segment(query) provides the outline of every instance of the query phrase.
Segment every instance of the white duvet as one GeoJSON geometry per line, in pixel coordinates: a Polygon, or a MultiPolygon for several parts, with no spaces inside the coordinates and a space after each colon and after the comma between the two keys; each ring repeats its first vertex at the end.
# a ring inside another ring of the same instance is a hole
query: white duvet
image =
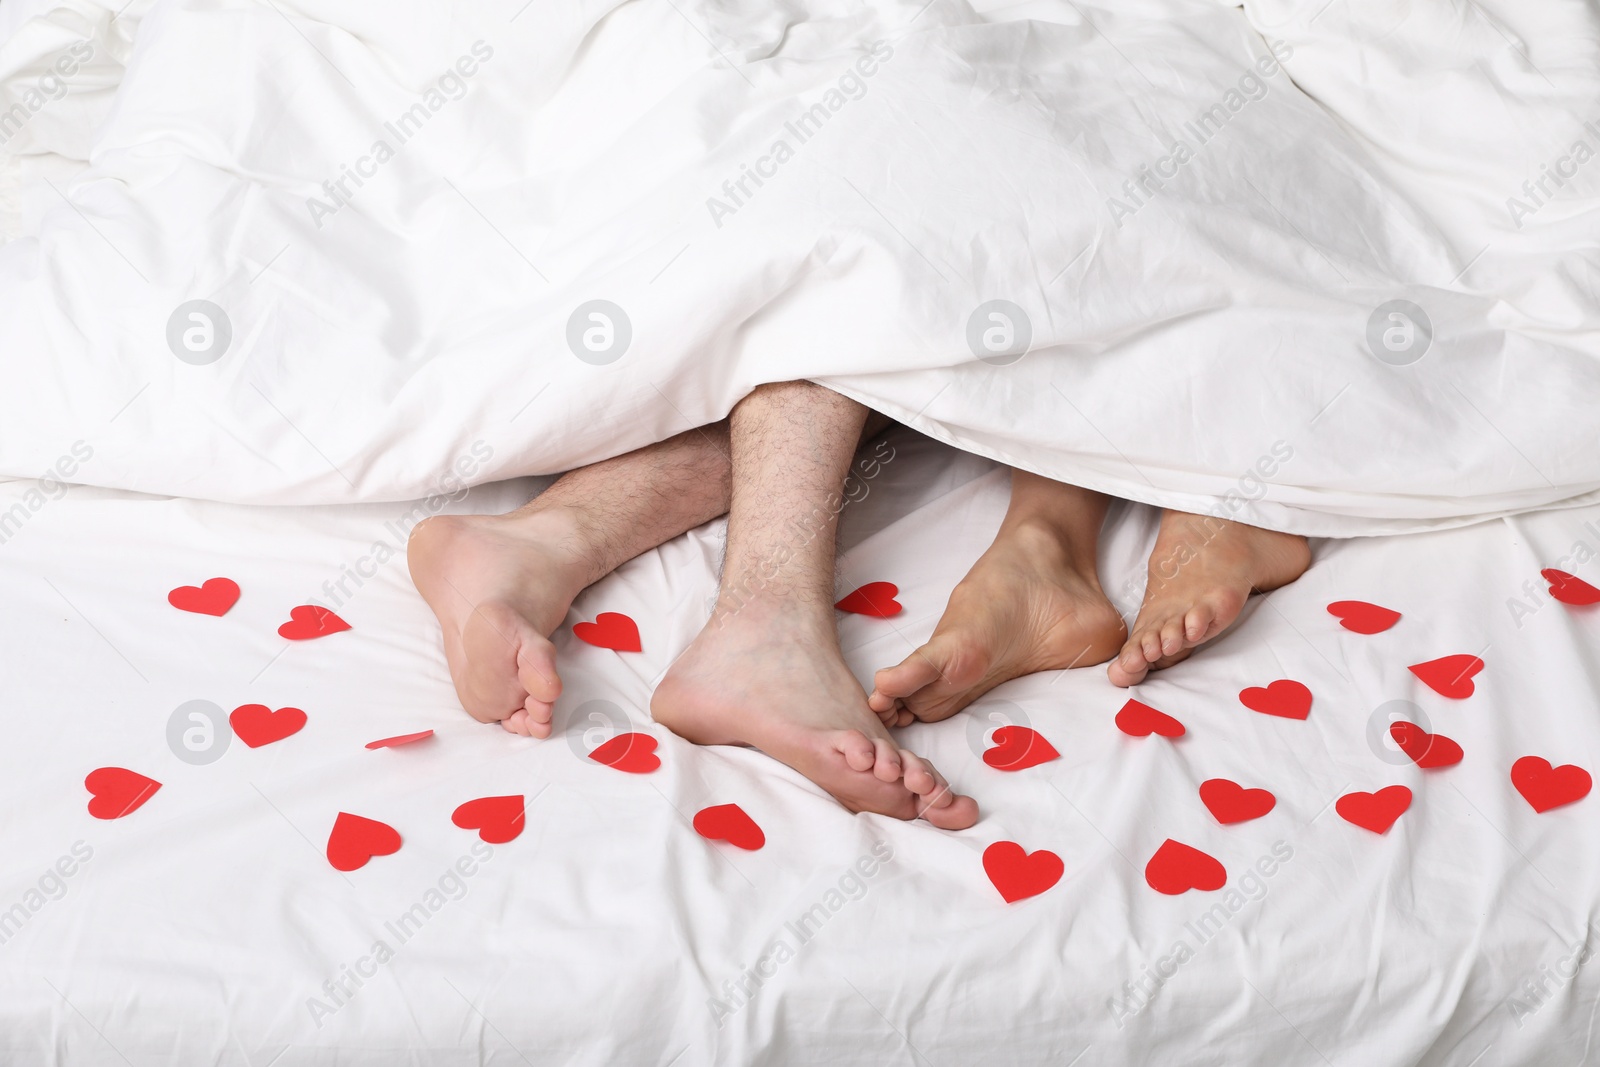
{"type": "Polygon", "coordinates": [[[8,3],[0,59],[1,212],[15,237],[0,250],[0,473],[229,501],[402,500],[460,483],[572,468],[721,417],[758,382],[815,378],[959,447],[1121,496],[1321,535],[1412,530],[1593,498],[1600,484],[1596,218],[1600,14],[1580,0],[1422,5],[1165,0],[1132,4],[891,2],[384,5],[333,2],[8,3]]]}

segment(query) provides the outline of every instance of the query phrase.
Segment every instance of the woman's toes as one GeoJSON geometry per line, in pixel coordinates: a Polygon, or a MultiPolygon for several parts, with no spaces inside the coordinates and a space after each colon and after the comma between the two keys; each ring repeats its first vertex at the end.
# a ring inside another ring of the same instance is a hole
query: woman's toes
{"type": "Polygon", "coordinates": [[[1161,639],[1158,629],[1149,629],[1144,631],[1139,638],[1140,647],[1146,664],[1152,663],[1162,657],[1161,639]]]}
{"type": "Polygon", "coordinates": [[[532,736],[530,732],[529,718],[526,711],[520,709],[515,711],[500,721],[500,725],[509,732],[522,736],[532,736]]]}
{"type": "Polygon", "coordinates": [[[529,737],[544,738],[549,737],[552,729],[553,704],[544,702],[530,695],[526,700],[523,709],[517,713],[526,716],[529,737]]]}
{"type": "Polygon", "coordinates": [[[874,678],[874,691],[869,697],[869,705],[880,714],[895,708],[897,703],[940,678],[939,665],[927,654],[930,646],[924,645],[913,652],[898,665],[877,671],[874,678]]]}
{"type": "Polygon", "coordinates": [[[1188,611],[1184,617],[1184,634],[1187,644],[1192,645],[1201,643],[1208,635],[1213,622],[1216,618],[1216,613],[1209,603],[1202,601],[1188,611]]]}
{"type": "Polygon", "coordinates": [[[974,798],[957,794],[947,806],[925,810],[921,817],[937,828],[948,830],[962,830],[971,827],[978,821],[979,809],[974,798]]]}
{"type": "Polygon", "coordinates": [[[1183,615],[1178,615],[1165,621],[1162,625],[1160,632],[1160,641],[1162,656],[1170,656],[1183,649],[1185,640],[1185,624],[1183,615]]]}

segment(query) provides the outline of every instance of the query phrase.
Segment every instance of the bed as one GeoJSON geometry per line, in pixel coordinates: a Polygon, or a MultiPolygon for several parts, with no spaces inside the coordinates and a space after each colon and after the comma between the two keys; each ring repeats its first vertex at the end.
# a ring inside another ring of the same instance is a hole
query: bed
{"type": "MultiPolygon", "coordinates": [[[[713,522],[634,561],[581,596],[557,638],[566,685],[551,739],[536,742],[471,722],[455,704],[433,619],[411,587],[400,555],[377,565],[374,546],[395,543],[413,505],[253,508],[76,488],[38,511],[0,547],[6,701],[0,987],[7,1063],[355,1064],[1158,1063],[1581,1064],[1592,1040],[1597,988],[1587,960],[1599,878],[1594,797],[1538,812],[1512,785],[1511,767],[1526,755],[1593,770],[1600,765],[1600,723],[1592,713],[1600,612],[1551,599],[1539,570],[1560,562],[1593,581],[1600,509],[1568,510],[1401,538],[1322,541],[1304,579],[1252,604],[1243,623],[1189,661],[1125,692],[1094,667],[1009,682],[951,721],[908,728],[908,738],[983,806],[978,826],[956,834],[845,811],[794,772],[754,751],[689,746],[648,719],[650,687],[708,614],[723,526],[713,522]],[[221,730],[185,744],[192,703],[303,709],[303,728],[255,748],[221,730]],[[985,871],[984,851],[1003,840],[1060,857],[1059,881],[1010,904],[985,871]],[[1154,890],[1145,868],[1168,838],[1207,853],[1226,868],[1226,889],[1154,890]],[[344,873],[329,862],[329,840],[341,811],[393,827],[404,844],[344,873]],[[93,818],[84,778],[100,767],[125,767],[161,785],[125,816],[93,818]],[[526,816],[513,839],[492,845],[451,820],[464,802],[522,795],[526,816]],[[1339,816],[1339,797],[1396,786],[1412,791],[1411,806],[1381,835],[1339,816]],[[1214,778],[1273,793],[1271,812],[1230,826],[1217,821],[1197,791],[1214,778]],[[1400,719],[1455,740],[1465,755],[1453,766],[1421,769],[1387,735],[1400,719]],[[1441,697],[1407,667],[1461,652],[1485,661],[1468,698],[1441,697]],[[1004,726],[1036,730],[1059,758],[1006,772],[983,761],[1004,726]],[[641,652],[618,652],[574,640],[570,625],[610,610],[637,620],[641,652]],[[1252,712],[1238,694],[1280,679],[1301,681],[1314,697],[1305,720],[1252,712]],[[221,575],[237,581],[242,595],[222,617],[173,609],[167,593],[221,575]],[[697,812],[736,803],[763,831],[755,851],[696,833],[697,812]],[[612,737],[632,731],[655,739],[656,771],[628,774],[588,756],[612,737]],[[292,606],[313,600],[336,611],[351,629],[300,643],[278,636],[292,606]],[[1125,734],[1115,723],[1130,696],[1182,722],[1182,737],[1125,734]],[[1354,599],[1402,614],[1381,634],[1349,632],[1327,605],[1354,599]],[[368,742],[428,730],[431,738],[373,751],[368,742]]],[[[988,543],[1004,510],[1006,473],[994,464],[901,429],[890,437],[894,458],[845,514],[838,590],[892,581],[902,611],[886,618],[840,613],[846,656],[863,681],[928,635],[952,584],[988,543]]],[[[1101,564],[1119,608],[1136,606],[1154,511],[1128,504],[1111,517],[1101,564]]],[[[485,485],[444,508],[500,511],[538,485],[485,485]]]]}

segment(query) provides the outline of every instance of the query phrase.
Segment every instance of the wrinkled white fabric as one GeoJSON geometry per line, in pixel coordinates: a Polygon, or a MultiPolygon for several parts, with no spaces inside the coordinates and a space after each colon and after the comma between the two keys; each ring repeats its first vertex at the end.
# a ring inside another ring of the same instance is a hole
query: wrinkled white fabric
{"type": "Polygon", "coordinates": [[[814,378],[961,447],[1120,496],[1320,535],[1416,530],[1592,497],[1600,486],[1595,242],[1600,162],[1561,163],[1579,140],[1600,151],[1596,11],[1584,3],[1431,5],[1150,2],[1131,4],[790,3],[484,4],[467,9],[323,2],[138,3],[123,12],[79,0],[6,6],[0,105],[25,108],[0,198],[15,235],[0,254],[0,475],[37,477],[82,442],[94,453],[71,477],[96,485],[241,502],[390,500],[422,494],[477,440],[493,451],[473,480],[565,470],[718,418],[759,382],[814,378]],[[1432,324],[1432,343],[1416,362],[1393,366],[1368,350],[1368,320],[1391,299],[1419,305],[1432,324]],[[188,364],[168,347],[169,319],[193,299],[222,308],[232,339],[216,363],[188,364]],[[583,362],[567,344],[569,319],[592,299],[622,308],[632,340],[614,363],[583,362]],[[967,333],[1021,327],[978,312],[996,299],[1023,310],[1032,350],[1009,366],[976,358],[967,333]],[[73,45],[94,50],[59,98],[24,99],[73,45]],[[1546,164],[1575,170],[1562,186],[1522,191],[1546,164]]]}

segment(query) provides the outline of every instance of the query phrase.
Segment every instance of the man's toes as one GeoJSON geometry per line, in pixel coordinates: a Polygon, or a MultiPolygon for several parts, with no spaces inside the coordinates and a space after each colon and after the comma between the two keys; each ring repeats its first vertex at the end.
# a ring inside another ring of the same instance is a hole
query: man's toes
{"type": "Polygon", "coordinates": [[[854,771],[864,772],[873,770],[877,761],[877,753],[873,742],[858,730],[841,730],[836,733],[833,743],[834,747],[843,757],[847,765],[854,771]]]}
{"type": "Polygon", "coordinates": [[[875,758],[873,773],[880,781],[891,782],[899,780],[903,774],[902,758],[899,751],[893,743],[887,739],[874,740],[875,758]]]}
{"type": "Polygon", "coordinates": [[[556,668],[554,647],[550,641],[525,625],[521,629],[516,664],[518,680],[528,694],[544,704],[551,704],[560,696],[561,684],[556,668]]]}
{"type": "Polygon", "coordinates": [[[1187,645],[1197,645],[1210,636],[1211,628],[1217,617],[1216,611],[1210,603],[1202,600],[1193,607],[1185,614],[1183,622],[1184,635],[1187,645]]]}

